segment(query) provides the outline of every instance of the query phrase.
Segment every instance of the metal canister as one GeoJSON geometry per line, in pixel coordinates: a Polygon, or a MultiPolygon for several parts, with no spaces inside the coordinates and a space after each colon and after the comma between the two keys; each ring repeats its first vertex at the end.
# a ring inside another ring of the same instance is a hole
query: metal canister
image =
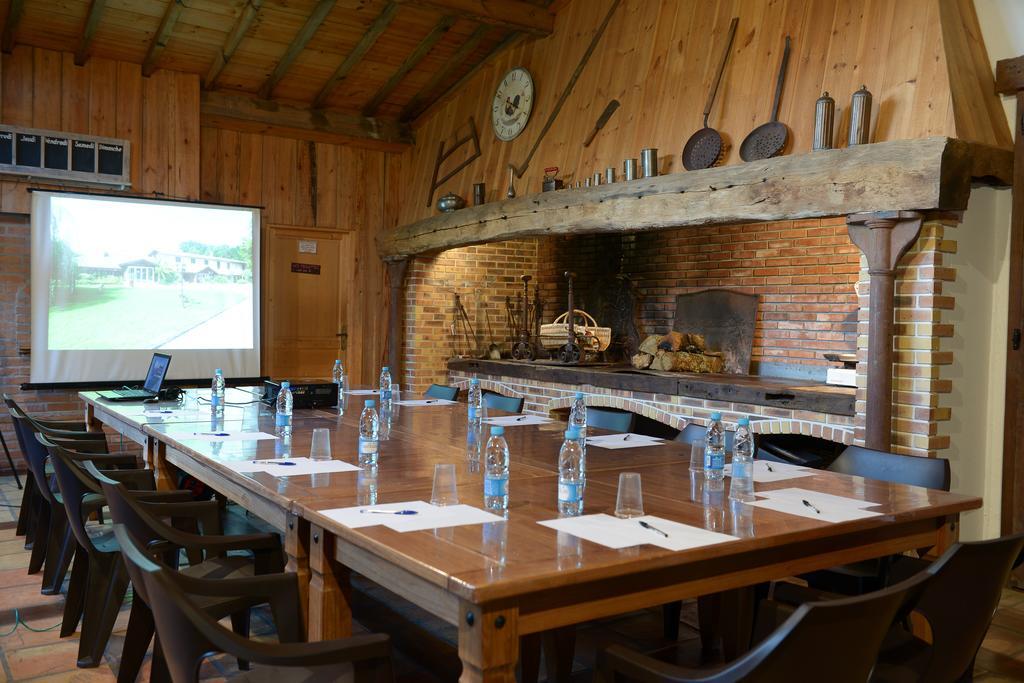
{"type": "Polygon", "coordinates": [[[584,181],[584,188],[588,188],[591,187],[591,180],[588,176],[584,181]]]}
{"type": "Polygon", "coordinates": [[[602,176],[601,172],[594,172],[592,179],[592,186],[599,186],[602,181],[602,176]]]}
{"type": "Polygon", "coordinates": [[[615,175],[615,167],[606,167],[604,177],[604,182],[607,184],[611,184],[616,182],[615,175]]]}
{"type": "Polygon", "coordinates": [[[624,180],[629,181],[637,178],[637,161],[634,157],[629,159],[625,159],[623,163],[623,170],[624,180]]]}
{"type": "Polygon", "coordinates": [[[486,201],[486,187],[485,183],[473,183],[473,198],[474,206],[478,206],[484,204],[486,201]]]}
{"type": "Polygon", "coordinates": [[[848,141],[848,146],[867,144],[869,140],[872,99],[871,93],[867,89],[865,84],[852,95],[850,111],[850,125],[848,141]]]}
{"type": "Polygon", "coordinates": [[[646,148],[641,150],[640,163],[641,177],[646,178],[654,177],[659,175],[658,168],[658,158],[657,154],[658,150],[655,148],[646,148]]]}
{"type": "Polygon", "coordinates": [[[833,137],[835,110],[835,102],[826,90],[816,102],[815,108],[814,131],[812,145],[812,150],[824,150],[833,148],[833,137]]]}

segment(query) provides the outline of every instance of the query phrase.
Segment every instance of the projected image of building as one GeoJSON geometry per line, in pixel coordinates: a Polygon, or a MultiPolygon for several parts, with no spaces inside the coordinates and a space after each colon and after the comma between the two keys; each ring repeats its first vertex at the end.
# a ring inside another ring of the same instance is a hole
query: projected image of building
{"type": "Polygon", "coordinates": [[[125,261],[111,257],[107,254],[97,257],[80,259],[77,265],[79,274],[95,276],[111,276],[120,278],[129,285],[166,282],[166,278],[161,278],[161,272],[176,274],[182,281],[199,283],[213,280],[219,277],[232,282],[239,282],[249,278],[248,264],[242,260],[197,253],[154,251],[142,257],[125,261]]]}

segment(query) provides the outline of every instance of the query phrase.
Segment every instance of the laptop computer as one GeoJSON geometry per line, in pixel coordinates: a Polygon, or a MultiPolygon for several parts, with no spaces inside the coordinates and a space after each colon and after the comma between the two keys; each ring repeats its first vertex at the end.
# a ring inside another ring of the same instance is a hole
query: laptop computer
{"type": "Polygon", "coordinates": [[[98,392],[101,398],[111,401],[140,401],[158,397],[172,356],[154,352],[145,381],[142,389],[124,389],[98,392]]]}

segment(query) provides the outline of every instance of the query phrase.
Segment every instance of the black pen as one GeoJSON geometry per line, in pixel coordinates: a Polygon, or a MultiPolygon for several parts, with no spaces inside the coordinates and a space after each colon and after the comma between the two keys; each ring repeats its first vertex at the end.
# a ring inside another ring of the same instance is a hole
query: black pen
{"type": "Polygon", "coordinates": [[[765,462],[764,464],[765,464],[766,469],[770,472],[774,472],[774,470],[769,463],[765,462]]]}
{"type": "Polygon", "coordinates": [[[515,421],[518,422],[527,419],[528,416],[523,416],[516,418],[515,421]]]}
{"type": "Polygon", "coordinates": [[[627,434],[623,437],[623,441],[626,441],[630,439],[631,435],[632,434],[627,434]]]}
{"type": "Polygon", "coordinates": [[[380,514],[403,515],[414,515],[418,514],[418,511],[408,509],[394,510],[372,509],[363,509],[359,512],[366,514],[380,514]]]}
{"type": "Polygon", "coordinates": [[[667,538],[670,536],[667,533],[657,528],[642,520],[638,520],[638,523],[644,528],[658,533],[667,538]]]}
{"type": "Polygon", "coordinates": [[[816,514],[821,514],[821,511],[806,499],[803,499],[802,502],[804,506],[808,507],[813,510],[816,514]]]}

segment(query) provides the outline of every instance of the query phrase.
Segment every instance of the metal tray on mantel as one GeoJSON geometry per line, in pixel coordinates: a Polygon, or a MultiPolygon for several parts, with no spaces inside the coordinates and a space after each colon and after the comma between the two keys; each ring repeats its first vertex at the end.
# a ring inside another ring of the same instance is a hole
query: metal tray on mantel
{"type": "Polygon", "coordinates": [[[704,334],[708,351],[721,351],[724,355],[724,373],[749,374],[759,295],[726,289],[708,289],[701,291],[677,295],[673,329],[680,332],[704,334]]]}

